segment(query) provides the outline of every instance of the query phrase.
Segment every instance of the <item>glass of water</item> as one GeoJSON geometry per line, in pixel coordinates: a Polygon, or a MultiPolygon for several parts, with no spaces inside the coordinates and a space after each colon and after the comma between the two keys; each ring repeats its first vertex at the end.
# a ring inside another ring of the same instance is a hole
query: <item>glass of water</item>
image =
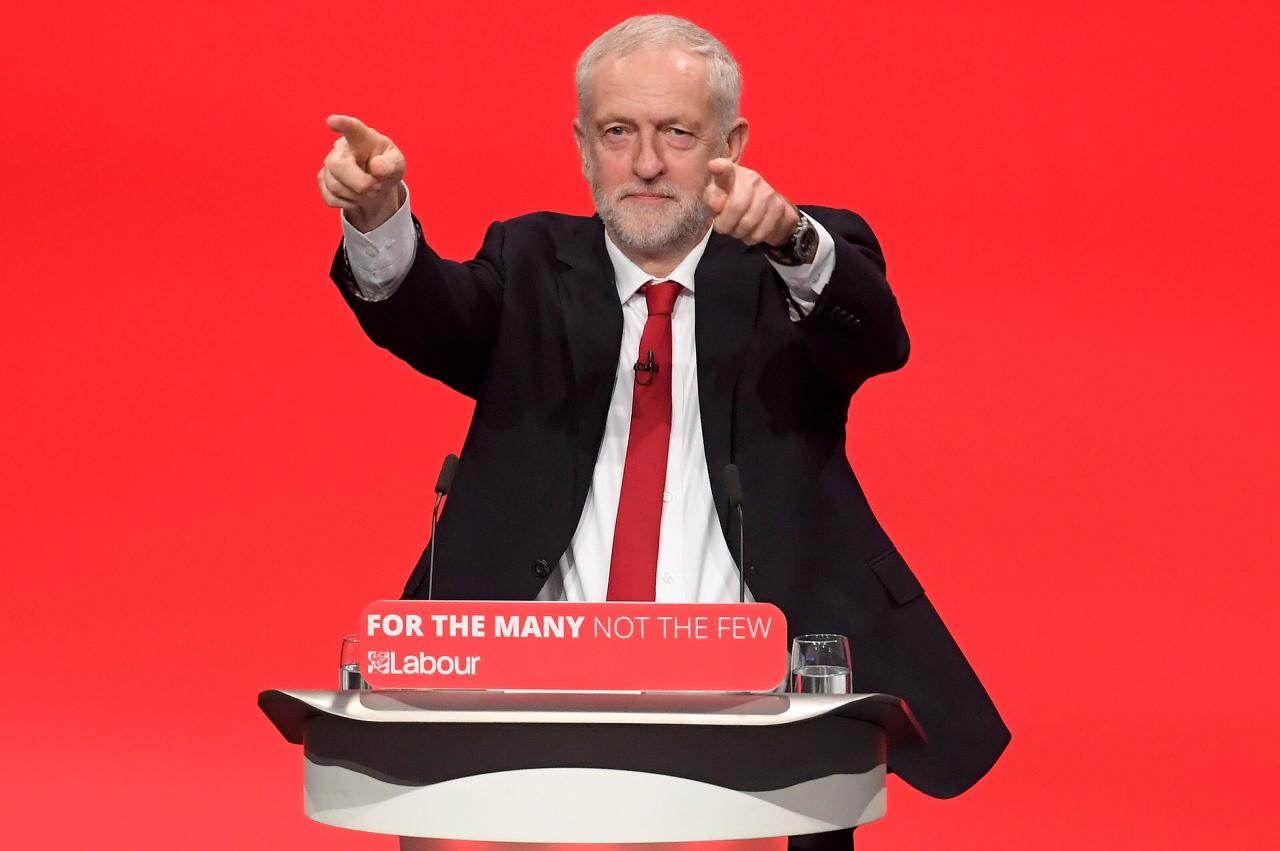
{"type": "Polygon", "coordinates": [[[791,654],[791,691],[797,693],[832,694],[846,694],[852,692],[851,670],[851,657],[848,640],[845,636],[833,634],[800,635],[793,640],[791,654]]]}
{"type": "Polygon", "coordinates": [[[357,634],[343,637],[340,661],[340,688],[345,690],[356,689],[370,689],[371,687],[364,679],[361,674],[360,646],[357,634]]]}

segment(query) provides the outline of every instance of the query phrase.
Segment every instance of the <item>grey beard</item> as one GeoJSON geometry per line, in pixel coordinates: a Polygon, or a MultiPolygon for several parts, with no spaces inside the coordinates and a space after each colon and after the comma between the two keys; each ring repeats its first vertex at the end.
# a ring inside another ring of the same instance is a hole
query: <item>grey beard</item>
{"type": "MultiPolygon", "coordinates": [[[[678,206],[676,213],[640,214],[620,210],[592,180],[591,183],[592,194],[599,215],[620,247],[650,253],[678,247],[692,243],[701,233],[712,214],[700,198],[686,199],[675,196],[678,206]]],[[[645,187],[660,192],[674,192],[667,187],[645,187]]],[[[624,187],[628,191],[639,187],[624,187]]]]}

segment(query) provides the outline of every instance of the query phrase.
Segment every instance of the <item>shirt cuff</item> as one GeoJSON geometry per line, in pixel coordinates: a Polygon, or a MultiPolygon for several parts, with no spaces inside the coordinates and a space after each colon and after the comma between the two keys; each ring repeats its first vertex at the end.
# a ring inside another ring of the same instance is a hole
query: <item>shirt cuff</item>
{"type": "Polygon", "coordinates": [[[835,249],[833,237],[819,222],[802,213],[813,226],[818,236],[818,247],[812,263],[793,266],[785,266],[769,260],[790,291],[789,311],[793,320],[803,319],[814,307],[819,296],[832,277],[835,265],[835,249]]]}
{"type": "Polygon", "coordinates": [[[416,255],[416,236],[412,221],[408,186],[401,184],[405,192],[405,200],[396,212],[385,222],[367,233],[362,233],[351,224],[344,212],[340,211],[344,242],[344,249],[353,279],[361,297],[369,301],[379,301],[389,298],[408,274],[416,255]]]}

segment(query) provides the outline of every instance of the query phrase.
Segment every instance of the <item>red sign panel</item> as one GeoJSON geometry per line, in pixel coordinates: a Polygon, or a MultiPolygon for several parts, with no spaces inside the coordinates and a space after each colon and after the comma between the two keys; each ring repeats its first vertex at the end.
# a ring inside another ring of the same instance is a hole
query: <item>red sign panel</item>
{"type": "Polygon", "coordinates": [[[756,691],[773,690],[787,674],[786,623],[781,611],[771,604],[550,603],[481,601],[385,601],[371,603],[362,614],[359,655],[363,677],[375,688],[756,691]]]}

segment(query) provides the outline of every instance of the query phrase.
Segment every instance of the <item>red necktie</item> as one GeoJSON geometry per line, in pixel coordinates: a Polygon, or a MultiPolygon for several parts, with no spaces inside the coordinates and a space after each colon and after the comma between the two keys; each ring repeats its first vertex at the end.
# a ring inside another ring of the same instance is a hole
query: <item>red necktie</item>
{"type": "Polygon", "coordinates": [[[642,333],[636,365],[632,414],[615,530],[606,600],[654,601],[659,542],[672,414],[672,343],[671,316],[681,285],[674,282],[646,283],[640,290],[646,297],[648,316],[642,333]]]}

